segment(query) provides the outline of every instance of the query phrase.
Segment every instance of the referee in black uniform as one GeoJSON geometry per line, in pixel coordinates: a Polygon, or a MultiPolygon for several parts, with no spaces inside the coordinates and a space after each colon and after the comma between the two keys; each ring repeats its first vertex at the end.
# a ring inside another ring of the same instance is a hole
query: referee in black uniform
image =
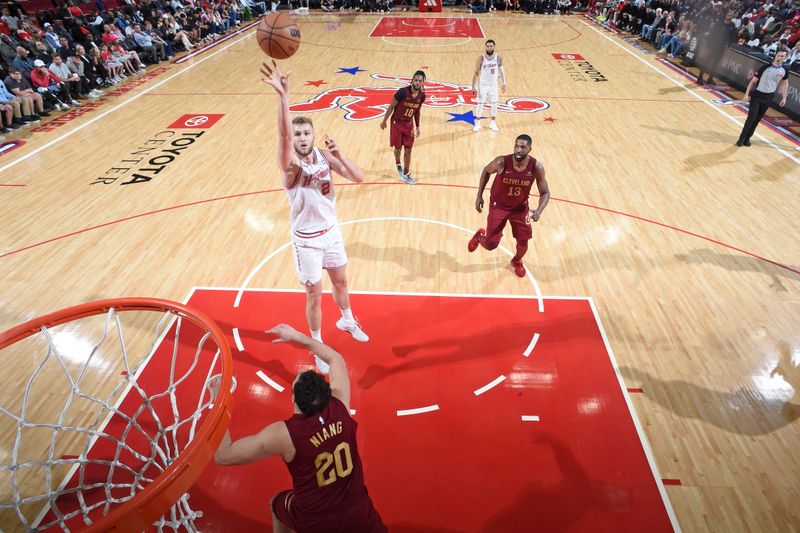
{"type": "Polygon", "coordinates": [[[779,49],[775,55],[772,63],[763,66],[758,70],[750,81],[745,92],[744,101],[750,100],[748,115],[741,133],[735,146],[751,146],[750,140],[758,124],[766,112],[777,91],[781,98],[780,104],[781,108],[786,105],[789,71],[782,66],[788,52],[784,49],[779,49]]]}

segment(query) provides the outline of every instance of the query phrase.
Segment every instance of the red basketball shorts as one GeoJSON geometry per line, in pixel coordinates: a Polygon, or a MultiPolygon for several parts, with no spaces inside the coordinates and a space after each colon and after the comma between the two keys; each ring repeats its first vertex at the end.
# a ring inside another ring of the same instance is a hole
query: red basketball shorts
{"type": "Polygon", "coordinates": [[[311,533],[348,533],[352,532],[369,533],[384,533],[388,531],[368,496],[358,503],[343,509],[339,509],[334,513],[327,513],[323,516],[306,516],[299,512],[293,504],[294,493],[290,490],[277,493],[272,504],[272,511],[281,523],[295,531],[311,533]]]}
{"type": "Polygon", "coordinates": [[[390,130],[390,146],[397,149],[402,147],[411,148],[414,143],[414,138],[412,125],[412,121],[399,121],[392,119],[390,130]]]}
{"type": "Polygon", "coordinates": [[[483,242],[488,245],[491,244],[498,244],[502,237],[502,233],[507,221],[510,223],[513,237],[519,240],[529,240],[532,236],[532,230],[530,219],[528,204],[525,204],[513,210],[509,210],[498,207],[490,206],[488,216],[485,240],[483,242]]]}

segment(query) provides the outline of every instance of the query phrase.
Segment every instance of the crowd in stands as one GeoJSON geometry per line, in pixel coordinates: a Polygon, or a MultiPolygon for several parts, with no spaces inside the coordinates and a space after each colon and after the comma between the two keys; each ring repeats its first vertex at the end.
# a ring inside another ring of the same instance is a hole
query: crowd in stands
{"type": "Polygon", "coordinates": [[[570,14],[575,10],[582,10],[587,3],[586,0],[477,0],[473,0],[468,5],[469,10],[473,13],[478,13],[495,12],[499,10],[520,12],[528,14],[563,15],[570,14]]]}
{"type": "MultiPolygon", "coordinates": [[[[81,100],[99,98],[103,91],[145,71],[148,66],[172,58],[175,54],[208,44],[239,27],[242,21],[268,12],[267,2],[256,0],[139,0],[117,6],[114,0],[95,0],[89,3],[75,4],[70,0],[38,0],[36,12],[26,12],[22,7],[33,5],[33,0],[24,3],[4,2],[0,7],[0,132],[7,133],[38,121],[56,111],[65,111],[80,104],[81,100]]],[[[269,9],[276,10],[277,3],[270,3],[269,9]]]]}
{"type": "Polygon", "coordinates": [[[788,53],[785,65],[796,71],[800,71],[800,0],[631,0],[590,1],[589,10],[598,16],[598,20],[634,35],[639,39],[651,44],[660,52],[679,59],[686,51],[688,45],[695,36],[712,50],[712,57],[720,57],[726,47],[733,47],[741,51],[765,60],[770,60],[780,48],[788,53]]]}
{"type": "MultiPolygon", "coordinates": [[[[144,71],[147,65],[170,59],[174,55],[206,44],[235,29],[245,20],[277,9],[279,0],[123,0],[93,0],[78,5],[71,0],[28,0],[23,3],[5,0],[0,7],[0,132],[6,133],[38,121],[55,110],[65,111],[80,104],[80,100],[98,98],[104,90],[144,71]],[[37,6],[35,11],[25,13],[22,5],[37,6]]],[[[594,14],[599,21],[631,34],[672,58],[681,58],[694,36],[716,51],[711,55],[720,58],[725,47],[733,47],[768,60],[780,49],[788,53],[785,65],[800,72],[800,0],[464,0],[470,12],[517,11],[526,13],[567,14],[579,9],[594,14]]],[[[317,0],[322,11],[387,11],[415,7],[415,0],[317,0]]],[[[290,8],[309,8],[308,0],[285,0],[290,8]]]]}

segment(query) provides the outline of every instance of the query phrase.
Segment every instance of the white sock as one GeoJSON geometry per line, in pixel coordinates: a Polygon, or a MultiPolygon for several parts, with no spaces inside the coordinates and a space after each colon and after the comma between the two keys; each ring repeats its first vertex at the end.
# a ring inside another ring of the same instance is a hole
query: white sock
{"type": "Polygon", "coordinates": [[[498,104],[496,101],[491,103],[491,114],[494,118],[495,117],[497,113],[498,104]]]}
{"type": "Polygon", "coordinates": [[[341,309],[341,313],[343,318],[348,322],[355,322],[352,312],[351,308],[346,308],[348,309],[341,309]]]}
{"type": "Polygon", "coordinates": [[[314,340],[318,342],[322,342],[321,330],[313,331],[312,329],[310,332],[310,337],[314,340]]]}

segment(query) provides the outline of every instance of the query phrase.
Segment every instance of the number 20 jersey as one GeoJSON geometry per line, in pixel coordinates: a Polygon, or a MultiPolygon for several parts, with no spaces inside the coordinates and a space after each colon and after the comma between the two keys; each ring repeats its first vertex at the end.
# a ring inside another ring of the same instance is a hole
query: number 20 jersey
{"type": "Polygon", "coordinates": [[[364,482],[363,471],[356,440],[357,425],[342,402],[332,396],[326,409],[315,415],[296,414],[285,421],[296,451],[295,457],[287,466],[293,481],[294,498],[292,504],[304,515],[310,516],[328,514],[357,505],[363,505],[370,501],[364,482]]]}

